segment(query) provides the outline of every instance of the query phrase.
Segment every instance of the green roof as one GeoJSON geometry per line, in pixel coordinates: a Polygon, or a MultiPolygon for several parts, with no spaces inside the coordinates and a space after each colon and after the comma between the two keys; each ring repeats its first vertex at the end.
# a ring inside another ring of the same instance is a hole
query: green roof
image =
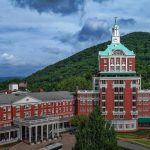
{"type": "Polygon", "coordinates": [[[113,51],[118,50],[119,50],[123,51],[125,55],[134,56],[135,56],[134,52],[130,50],[122,44],[121,43],[117,44],[111,43],[111,44],[107,46],[107,48],[103,51],[99,51],[99,55],[101,56],[105,56],[112,55],[113,51]]]}
{"type": "Polygon", "coordinates": [[[138,122],[141,123],[150,123],[150,118],[138,118],[138,122]]]}

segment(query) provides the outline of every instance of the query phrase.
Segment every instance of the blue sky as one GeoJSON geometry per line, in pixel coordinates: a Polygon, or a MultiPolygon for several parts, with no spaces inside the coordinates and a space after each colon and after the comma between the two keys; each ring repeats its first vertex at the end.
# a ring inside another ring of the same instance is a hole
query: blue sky
{"type": "Polygon", "coordinates": [[[149,10],[150,0],[80,0],[0,0],[0,76],[26,76],[50,64],[52,64],[88,47],[109,40],[111,36],[111,27],[114,22],[114,16],[118,16],[118,23],[120,26],[122,36],[123,35],[131,32],[138,31],[150,32],[150,8],[149,10]]]}

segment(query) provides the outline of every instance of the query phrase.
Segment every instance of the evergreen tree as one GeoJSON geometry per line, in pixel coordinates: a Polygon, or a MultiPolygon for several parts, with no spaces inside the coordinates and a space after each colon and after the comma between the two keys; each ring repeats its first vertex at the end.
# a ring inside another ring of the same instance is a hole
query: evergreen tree
{"type": "Polygon", "coordinates": [[[117,150],[118,148],[117,143],[116,134],[113,127],[110,123],[111,122],[105,121],[105,120],[103,116],[101,115],[100,108],[97,106],[91,114],[88,119],[85,120],[85,122],[83,122],[80,124],[76,133],[76,141],[75,150],[117,150]]]}

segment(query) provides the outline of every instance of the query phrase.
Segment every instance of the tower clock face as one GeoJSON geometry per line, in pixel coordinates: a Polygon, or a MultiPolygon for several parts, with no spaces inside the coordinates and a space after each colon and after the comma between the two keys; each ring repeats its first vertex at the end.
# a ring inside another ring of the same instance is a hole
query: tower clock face
{"type": "Polygon", "coordinates": [[[117,38],[115,38],[114,37],[113,42],[117,42],[117,38]]]}

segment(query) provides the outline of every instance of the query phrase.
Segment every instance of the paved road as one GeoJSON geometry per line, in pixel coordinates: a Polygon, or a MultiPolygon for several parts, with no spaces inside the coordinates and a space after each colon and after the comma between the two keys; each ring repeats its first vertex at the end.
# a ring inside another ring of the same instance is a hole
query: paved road
{"type": "Polygon", "coordinates": [[[118,141],[118,145],[120,146],[134,150],[150,150],[150,148],[148,148],[141,146],[137,144],[133,144],[129,142],[122,141],[118,141]]]}

